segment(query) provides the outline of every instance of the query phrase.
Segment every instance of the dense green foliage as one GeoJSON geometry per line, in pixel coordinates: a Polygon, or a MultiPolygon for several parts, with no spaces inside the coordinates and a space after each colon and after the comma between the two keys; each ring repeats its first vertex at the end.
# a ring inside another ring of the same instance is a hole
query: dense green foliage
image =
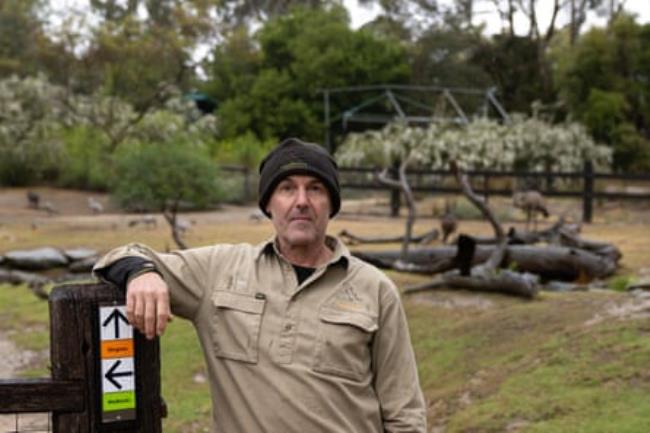
{"type": "Polygon", "coordinates": [[[251,131],[262,139],[298,136],[315,141],[322,137],[322,96],[317,92],[322,88],[366,84],[407,82],[409,71],[405,50],[394,40],[376,37],[370,32],[362,30],[354,31],[350,29],[345,8],[337,7],[326,11],[297,8],[289,15],[271,20],[251,38],[241,29],[234,31],[229,41],[215,49],[206,90],[221,103],[218,114],[223,126],[222,134],[228,138],[251,131]]]}
{"type": "Polygon", "coordinates": [[[596,139],[612,146],[614,150],[614,166],[619,169],[650,170],[650,24],[640,25],[630,16],[622,15],[606,29],[592,29],[579,39],[576,46],[571,52],[563,51],[558,74],[558,85],[571,113],[586,124],[596,139]]]}

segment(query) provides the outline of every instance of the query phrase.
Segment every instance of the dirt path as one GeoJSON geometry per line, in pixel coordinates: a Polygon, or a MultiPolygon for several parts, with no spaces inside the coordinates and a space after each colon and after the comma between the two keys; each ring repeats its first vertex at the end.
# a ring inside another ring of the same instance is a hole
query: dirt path
{"type": "MultiPolygon", "coordinates": [[[[18,349],[6,335],[6,334],[0,331],[0,351],[3,355],[3,360],[0,364],[0,379],[14,378],[19,370],[27,365],[38,356],[33,351],[23,351],[18,349]]],[[[48,414],[24,414],[18,415],[12,414],[10,415],[0,415],[0,433],[29,430],[31,432],[48,432],[48,414]]]]}

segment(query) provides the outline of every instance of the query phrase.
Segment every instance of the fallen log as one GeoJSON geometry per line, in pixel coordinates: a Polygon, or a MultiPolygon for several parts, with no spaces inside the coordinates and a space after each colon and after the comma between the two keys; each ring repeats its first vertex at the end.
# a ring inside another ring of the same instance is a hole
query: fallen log
{"type": "Polygon", "coordinates": [[[622,256],[621,251],[613,244],[582,239],[576,234],[566,230],[560,230],[560,244],[568,247],[577,248],[591,252],[599,256],[607,258],[616,263],[619,261],[622,256]]]}
{"type": "MultiPolygon", "coordinates": [[[[616,271],[616,262],[588,251],[574,248],[554,246],[508,245],[505,250],[504,259],[499,264],[499,268],[515,269],[519,271],[538,275],[543,280],[574,281],[578,279],[591,279],[608,277],[616,271]]],[[[384,251],[352,251],[353,255],[380,268],[409,272],[432,274],[448,271],[457,267],[454,259],[457,254],[457,246],[441,246],[412,249],[405,260],[399,261],[401,251],[396,250],[384,251]]],[[[484,263],[494,251],[495,245],[477,245],[472,261],[473,266],[484,263]]]]}
{"type": "Polygon", "coordinates": [[[518,296],[530,299],[534,298],[538,292],[538,279],[535,275],[504,270],[496,272],[487,269],[473,268],[471,276],[464,276],[454,271],[436,276],[433,280],[423,284],[409,287],[404,290],[404,294],[410,294],[422,291],[436,289],[464,289],[474,291],[501,293],[518,296]]]}
{"type": "MultiPolygon", "coordinates": [[[[417,290],[421,290],[441,287],[462,289],[485,292],[496,292],[530,298],[534,298],[539,291],[538,277],[531,274],[499,269],[502,262],[507,261],[507,247],[508,241],[505,233],[494,214],[488,206],[484,199],[474,193],[465,175],[454,161],[451,162],[452,169],[464,194],[481,212],[490,223],[494,230],[497,242],[484,261],[479,265],[473,266],[477,248],[477,243],[472,237],[464,235],[459,236],[455,253],[451,262],[457,270],[449,271],[437,276],[434,280],[426,284],[405,289],[407,294],[417,290]]],[[[405,255],[401,253],[401,258],[406,261],[405,255]]]]}
{"type": "MultiPolygon", "coordinates": [[[[569,225],[565,224],[562,218],[552,226],[544,230],[528,232],[520,232],[512,227],[508,231],[507,236],[509,245],[531,245],[543,242],[553,245],[563,246],[585,250],[618,263],[622,255],[619,249],[614,245],[609,243],[587,240],[580,237],[577,230],[574,225],[569,225]]],[[[478,244],[488,245],[497,243],[496,237],[476,237],[475,239],[478,244]]]]}
{"type": "MultiPolygon", "coordinates": [[[[344,228],[338,234],[339,237],[343,239],[345,243],[353,245],[363,243],[369,244],[390,243],[402,243],[406,239],[404,235],[377,237],[368,237],[358,236],[353,234],[344,228]]],[[[436,228],[420,235],[411,237],[409,242],[423,245],[427,244],[439,238],[439,232],[436,228]]]]}

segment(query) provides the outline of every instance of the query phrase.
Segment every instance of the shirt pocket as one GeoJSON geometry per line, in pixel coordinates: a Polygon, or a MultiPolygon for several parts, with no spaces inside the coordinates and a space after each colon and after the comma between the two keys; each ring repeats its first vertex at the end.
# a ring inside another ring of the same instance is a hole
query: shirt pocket
{"type": "Polygon", "coordinates": [[[216,357],[252,363],[256,363],[258,359],[258,343],[262,316],[266,300],[251,294],[220,290],[216,290],[211,298],[214,309],[213,326],[213,338],[216,357]]]}
{"type": "Polygon", "coordinates": [[[361,381],[369,374],[371,366],[371,358],[370,345],[372,337],[378,327],[376,318],[361,312],[340,311],[331,309],[322,309],[319,313],[319,333],[313,369],[317,372],[329,374],[357,381],[361,381]]]}

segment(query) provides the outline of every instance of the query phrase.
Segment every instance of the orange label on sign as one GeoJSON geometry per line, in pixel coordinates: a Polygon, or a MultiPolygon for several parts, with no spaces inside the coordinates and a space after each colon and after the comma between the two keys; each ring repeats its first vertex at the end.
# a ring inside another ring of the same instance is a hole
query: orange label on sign
{"type": "Polygon", "coordinates": [[[122,340],[101,341],[101,359],[113,358],[117,358],[134,357],[133,339],[126,339],[122,340]]]}

